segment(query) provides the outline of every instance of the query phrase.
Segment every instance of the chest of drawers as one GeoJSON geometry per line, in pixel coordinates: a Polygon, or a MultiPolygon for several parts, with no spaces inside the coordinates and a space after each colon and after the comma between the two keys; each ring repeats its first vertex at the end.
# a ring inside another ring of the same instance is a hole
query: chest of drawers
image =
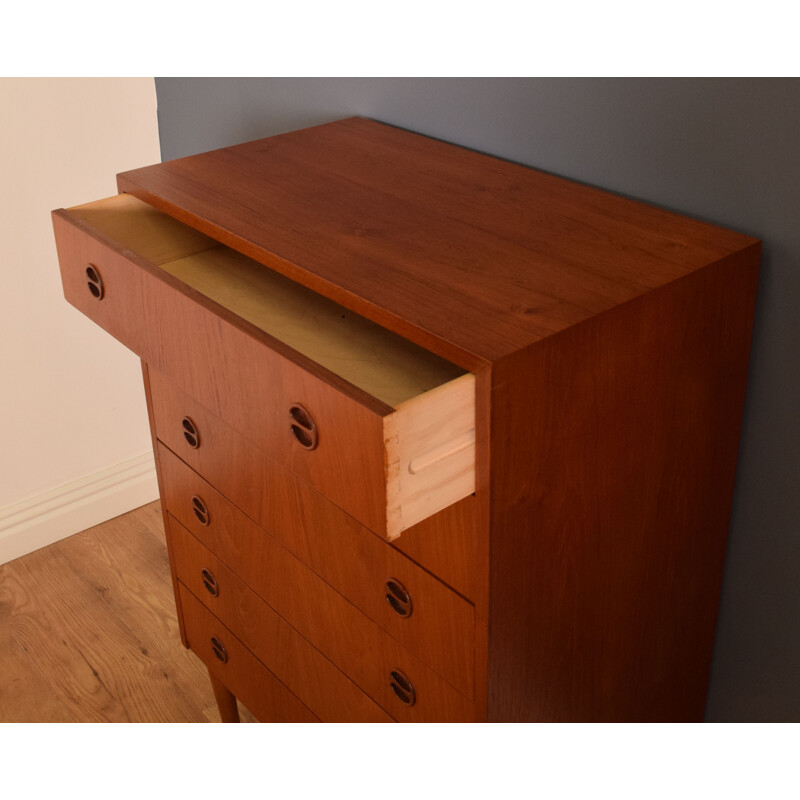
{"type": "Polygon", "coordinates": [[[759,260],[759,243],[751,238],[358,117],[118,175],[119,196],[52,214],[66,299],[141,357],[182,639],[207,665],[223,719],[234,720],[237,697],[262,721],[438,721],[691,720],[702,719],[734,480],[759,260]]]}

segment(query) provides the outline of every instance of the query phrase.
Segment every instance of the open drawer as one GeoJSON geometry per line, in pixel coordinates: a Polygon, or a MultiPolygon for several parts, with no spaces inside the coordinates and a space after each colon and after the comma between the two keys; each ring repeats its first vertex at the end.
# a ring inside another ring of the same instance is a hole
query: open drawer
{"type": "Polygon", "coordinates": [[[474,491],[474,376],[162,213],[134,197],[124,194],[82,206],[52,212],[65,297],[68,301],[230,425],[375,532],[394,540],[401,532],[474,491]]]}

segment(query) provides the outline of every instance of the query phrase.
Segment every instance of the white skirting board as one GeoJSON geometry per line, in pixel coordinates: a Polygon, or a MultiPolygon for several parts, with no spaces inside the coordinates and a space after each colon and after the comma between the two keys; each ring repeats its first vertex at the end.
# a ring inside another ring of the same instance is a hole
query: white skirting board
{"type": "Polygon", "coordinates": [[[0,510],[0,565],[157,499],[158,490],[153,453],[147,453],[0,510]]]}

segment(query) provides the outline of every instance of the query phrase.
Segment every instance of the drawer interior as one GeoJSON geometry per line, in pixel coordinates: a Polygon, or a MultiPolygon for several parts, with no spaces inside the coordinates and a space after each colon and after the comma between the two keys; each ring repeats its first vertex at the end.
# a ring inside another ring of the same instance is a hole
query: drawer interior
{"type": "MultiPolygon", "coordinates": [[[[119,257],[122,270],[133,253],[176,279],[378,401],[381,407],[377,412],[382,438],[380,453],[374,441],[365,443],[376,454],[370,477],[373,492],[353,493],[349,484],[340,480],[324,459],[302,461],[313,485],[373,529],[390,539],[475,491],[475,376],[470,373],[233,250],[130,195],[124,194],[66,210],[67,216],[83,230],[96,233],[119,257]],[[373,500],[382,489],[386,492],[379,503],[373,500]]],[[[132,314],[123,302],[107,307],[108,315],[101,325],[114,334],[112,315],[132,314]]],[[[134,337],[139,321],[128,319],[122,339],[126,344],[134,337]]],[[[245,415],[239,417],[240,430],[248,429],[245,415]]]]}
{"type": "Polygon", "coordinates": [[[464,370],[204,235],[130,195],[120,195],[69,209],[71,214],[126,249],[138,254],[245,320],[395,409],[410,400],[467,374],[464,370]]]}

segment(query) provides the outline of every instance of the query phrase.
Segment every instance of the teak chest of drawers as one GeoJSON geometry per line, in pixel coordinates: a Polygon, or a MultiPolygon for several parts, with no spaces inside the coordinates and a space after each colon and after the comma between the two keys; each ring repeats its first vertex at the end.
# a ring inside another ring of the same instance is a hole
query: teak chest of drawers
{"type": "Polygon", "coordinates": [[[223,720],[235,720],[237,697],[262,721],[485,721],[700,720],[703,716],[734,481],[759,263],[758,240],[358,117],[119,174],[118,196],[52,214],[66,299],[141,357],[182,639],[208,666],[223,720]]]}

